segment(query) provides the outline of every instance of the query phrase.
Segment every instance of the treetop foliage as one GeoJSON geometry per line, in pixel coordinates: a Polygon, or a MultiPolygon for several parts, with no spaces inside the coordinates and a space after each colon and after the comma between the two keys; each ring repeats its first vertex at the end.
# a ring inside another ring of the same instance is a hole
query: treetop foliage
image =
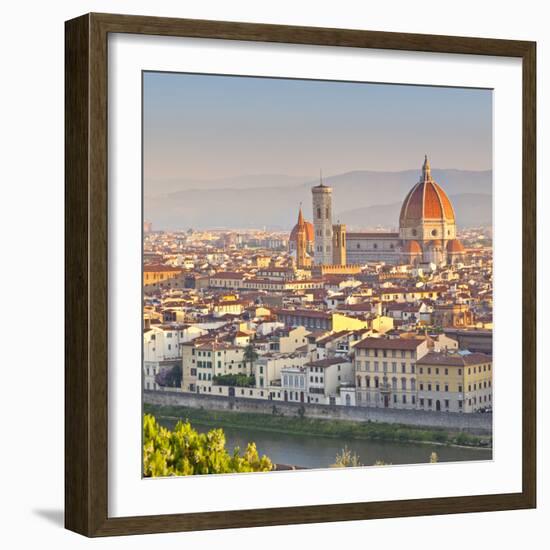
{"type": "Polygon", "coordinates": [[[273,465],[270,459],[264,455],[260,458],[255,443],[249,443],[241,456],[238,446],[231,455],[225,448],[226,439],[222,429],[213,429],[206,433],[198,433],[189,422],[178,421],[173,431],[159,425],[154,416],[146,414],[143,419],[143,468],[145,477],[155,477],[202,474],[211,474],[269,471],[273,469],[273,465]]]}

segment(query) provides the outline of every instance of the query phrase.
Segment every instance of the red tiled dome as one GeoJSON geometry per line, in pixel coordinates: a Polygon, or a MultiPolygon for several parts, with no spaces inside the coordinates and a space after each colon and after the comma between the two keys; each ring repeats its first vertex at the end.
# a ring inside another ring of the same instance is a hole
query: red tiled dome
{"type": "Polygon", "coordinates": [[[412,254],[422,254],[422,249],[418,241],[414,240],[409,240],[411,241],[407,241],[402,249],[403,253],[412,254]]]}
{"type": "Polygon", "coordinates": [[[429,164],[426,157],[424,164],[422,177],[419,182],[410,190],[405,199],[402,206],[400,216],[400,225],[405,226],[418,223],[422,220],[443,220],[451,223],[455,223],[455,215],[451,202],[441,187],[432,179],[429,164]]]}
{"type": "MultiPolygon", "coordinates": [[[[306,239],[309,243],[314,241],[314,228],[312,223],[307,221],[304,222],[306,229],[306,239]]],[[[298,229],[298,224],[296,224],[292,230],[289,239],[291,241],[296,242],[297,233],[298,229]]]]}
{"type": "Polygon", "coordinates": [[[457,239],[452,239],[454,240],[450,240],[447,244],[447,251],[450,253],[455,253],[457,254],[464,253],[465,249],[461,242],[457,239]]]}

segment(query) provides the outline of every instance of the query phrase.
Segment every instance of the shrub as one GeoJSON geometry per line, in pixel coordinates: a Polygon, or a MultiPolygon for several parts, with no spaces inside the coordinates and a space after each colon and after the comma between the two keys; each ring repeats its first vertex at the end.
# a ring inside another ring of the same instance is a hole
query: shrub
{"type": "Polygon", "coordinates": [[[347,467],[358,467],[363,465],[359,462],[359,458],[357,454],[353,453],[345,446],[340,453],[336,454],[335,463],[330,466],[333,467],[340,468],[347,467]]]}

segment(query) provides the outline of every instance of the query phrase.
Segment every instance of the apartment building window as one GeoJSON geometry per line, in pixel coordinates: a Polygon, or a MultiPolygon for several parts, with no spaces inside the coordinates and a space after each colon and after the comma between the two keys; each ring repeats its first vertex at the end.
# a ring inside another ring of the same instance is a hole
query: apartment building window
{"type": "Polygon", "coordinates": [[[370,361],[366,361],[365,364],[366,371],[370,371],[370,361]]]}
{"type": "Polygon", "coordinates": [[[412,404],[415,405],[416,403],[416,398],[413,394],[411,397],[412,404]]]}
{"type": "Polygon", "coordinates": [[[439,392],[440,390],[440,385],[438,384],[436,384],[436,391],[439,392]]]}
{"type": "Polygon", "coordinates": [[[432,385],[430,382],[428,385],[428,391],[431,391],[432,389],[432,385]]]}
{"type": "Polygon", "coordinates": [[[461,409],[463,408],[463,402],[462,400],[458,400],[458,408],[461,409]]]}
{"type": "Polygon", "coordinates": [[[448,375],[449,373],[448,368],[445,368],[445,375],[448,375]]]}
{"type": "Polygon", "coordinates": [[[405,363],[401,363],[401,370],[402,374],[405,374],[406,372],[406,365],[405,363]]]}
{"type": "Polygon", "coordinates": [[[378,377],[375,377],[374,382],[375,380],[375,388],[379,388],[379,381],[378,377]]]}
{"type": "Polygon", "coordinates": [[[463,387],[464,386],[460,385],[458,387],[458,392],[461,393],[462,393],[463,389],[463,387]]]}
{"type": "Polygon", "coordinates": [[[397,403],[397,395],[394,394],[393,397],[393,402],[396,403],[397,403]]]}
{"type": "Polygon", "coordinates": [[[395,378],[392,378],[392,390],[397,390],[397,378],[393,377],[395,378]]]}
{"type": "Polygon", "coordinates": [[[445,404],[445,408],[448,409],[449,407],[449,400],[446,399],[444,402],[445,404]]]}
{"type": "Polygon", "coordinates": [[[419,403],[421,407],[424,407],[424,398],[420,398],[419,403]]]}
{"type": "Polygon", "coordinates": [[[397,371],[397,364],[396,362],[392,362],[392,373],[396,373],[397,371]]]}
{"type": "Polygon", "coordinates": [[[446,383],[445,388],[445,392],[448,392],[449,391],[449,387],[446,383]]]}
{"type": "Polygon", "coordinates": [[[427,374],[430,375],[431,373],[431,368],[428,368],[427,370],[427,374]]]}
{"type": "MultiPolygon", "coordinates": [[[[369,388],[370,388],[370,378],[368,375],[365,380],[366,382],[366,387],[369,388]]],[[[360,387],[360,384],[359,385],[360,387]]]]}
{"type": "Polygon", "coordinates": [[[428,399],[428,407],[431,408],[432,406],[432,399],[428,399]]]}
{"type": "Polygon", "coordinates": [[[387,362],[383,362],[383,372],[387,374],[388,366],[387,362]]]}
{"type": "Polygon", "coordinates": [[[423,391],[424,389],[424,384],[422,383],[420,383],[419,386],[420,391],[423,391]]]}
{"type": "Polygon", "coordinates": [[[378,372],[379,368],[379,364],[378,361],[374,361],[374,371],[377,372],[378,372]]]}
{"type": "Polygon", "coordinates": [[[405,404],[407,403],[407,400],[406,395],[403,395],[402,398],[402,403],[405,404]]]}
{"type": "Polygon", "coordinates": [[[458,369],[458,375],[462,375],[462,369],[458,369]]]}

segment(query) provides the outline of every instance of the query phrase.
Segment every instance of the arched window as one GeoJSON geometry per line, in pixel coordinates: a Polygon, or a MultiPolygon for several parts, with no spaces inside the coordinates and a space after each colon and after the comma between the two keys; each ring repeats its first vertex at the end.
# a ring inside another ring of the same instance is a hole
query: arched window
{"type": "Polygon", "coordinates": [[[393,377],[395,378],[392,378],[392,390],[397,390],[397,378],[393,377]]]}
{"type": "Polygon", "coordinates": [[[402,378],[401,381],[402,390],[405,391],[406,389],[406,378],[402,378]]]}

